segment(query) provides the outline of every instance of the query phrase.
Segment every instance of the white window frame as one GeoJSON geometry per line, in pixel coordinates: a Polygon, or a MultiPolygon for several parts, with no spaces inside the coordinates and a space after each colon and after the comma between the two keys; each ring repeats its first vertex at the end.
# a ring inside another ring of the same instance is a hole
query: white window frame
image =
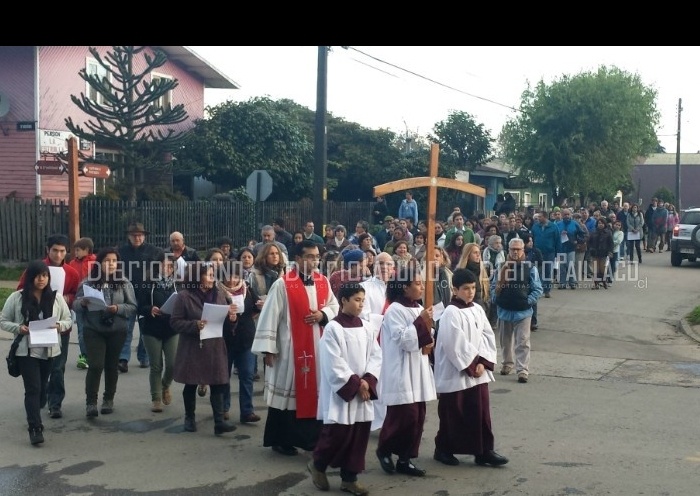
{"type": "MultiPolygon", "coordinates": [[[[106,68],[101,65],[97,60],[91,57],[87,57],[86,60],[85,70],[87,75],[99,74],[102,78],[106,78],[111,82],[111,75],[106,68]]],[[[86,81],[86,89],[85,94],[88,98],[90,100],[98,105],[104,105],[104,96],[98,92],[86,81]]]]}
{"type": "Polygon", "coordinates": [[[546,193],[539,193],[538,200],[538,204],[540,208],[545,208],[545,210],[548,206],[548,194],[546,193]]]}
{"type": "Polygon", "coordinates": [[[520,199],[521,194],[520,191],[504,191],[504,196],[506,193],[510,193],[513,198],[514,198],[516,207],[516,210],[521,206],[520,199]]]}
{"type": "Polygon", "coordinates": [[[526,207],[527,207],[531,205],[531,193],[529,192],[524,192],[523,195],[523,206],[526,207]]]}
{"type": "MultiPolygon", "coordinates": [[[[169,90],[166,94],[162,95],[158,100],[153,103],[154,106],[159,113],[163,109],[168,110],[172,108],[173,104],[173,91],[169,90]]],[[[152,82],[157,79],[167,79],[172,81],[174,78],[171,76],[162,73],[152,72],[151,75],[151,80],[152,82]]]]}

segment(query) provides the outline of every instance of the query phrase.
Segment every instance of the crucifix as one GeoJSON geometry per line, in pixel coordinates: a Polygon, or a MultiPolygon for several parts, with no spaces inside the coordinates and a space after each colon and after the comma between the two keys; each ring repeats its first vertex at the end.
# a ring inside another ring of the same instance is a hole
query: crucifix
{"type": "Polygon", "coordinates": [[[302,356],[300,356],[297,358],[304,361],[303,365],[300,369],[300,373],[304,374],[304,386],[306,389],[307,385],[307,377],[311,370],[308,364],[308,360],[314,356],[312,355],[307,355],[306,351],[304,351],[302,356]]]}
{"type": "Polygon", "coordinates": [[[426,274],[424,304],[425,309],[433,305],[433,283],[437,267],[434,260],[435,226],[437,203],[437,187],[453,189],[476,195],[484,198],[486,193],[484,188],[470,183],[453,179],[438,177],[438,165],[439,147],[438,143],[432,143],[430,151],[429,176],[403,179],[382,184],[374,187],[373,191],[374,197],[383,196],[390,193],[423,187],[428,187],[427,231],[429,236],[426,242],[426,274]]]}

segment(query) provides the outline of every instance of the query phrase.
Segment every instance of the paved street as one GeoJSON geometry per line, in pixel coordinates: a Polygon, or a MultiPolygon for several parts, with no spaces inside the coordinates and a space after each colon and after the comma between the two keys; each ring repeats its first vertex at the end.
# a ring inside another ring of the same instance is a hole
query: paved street
{"type": "MultiPolygon", "coordinates": [[[[647,254],[638,271],[621,269],[630,281],[617,281],[610,290],[553,290],[551,299],[539,300],[540,328],[533,334],[530,382],[519,385],[515,376],[499,376],[491,388],[491,404],[497,451],[511,460],[502,468],[478,467],[471,457],[459,456],[460,466],[445,466],[431,459],[437,427],[437,402],[430,403],[418,465],[428,471],[423,479],[383,473],[374,454],[378,433],[371,434],[365,472],[358,477],[373,495],[628,495],[697,495],[700,482],[700,445],[697,440],[700,375],[700,344],[680,331],[679,320],[700,302],[700,263],[671,268],[669,253],[647,254]]],[[[240,425],[234,433],[215,438],[208,398],[198,398],[198,433],[182,432],[183,410],[180,385],[175,386],[174,402],[161,414],[151,413],[147,370],[138,368],[134,354],[129,372],[120,376],[114,414],[87,421],[84,414],[84,371],[76,369],[77,335],[73,335],[66,375],[68,395],[64,404],[64,419],[53,420],[44,415],[46,443],[38,449],[29,444],[22,402],[23,390],[20,379],[13,379],[3,370],[0,386],[0,494],[17,495],[251,495],[319,495],[306,470],[307,454],[287,458],[261,446],[266,411],[261,396],[262,383],[257,381],[255,403],[263,421],[256,425],[240,425]]],[[[332,494],[340,494],[339,469],[328,469],[332,494]]],[[[9,336],[0,331],[0,348],[5,355],[9,346],[9,336]]]]}

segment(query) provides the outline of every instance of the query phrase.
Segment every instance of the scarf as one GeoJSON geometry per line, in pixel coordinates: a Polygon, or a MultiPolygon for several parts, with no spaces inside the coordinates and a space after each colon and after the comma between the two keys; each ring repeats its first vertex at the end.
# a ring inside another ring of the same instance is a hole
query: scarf
{"type": "MultiPolygon", "coordinates": [[[[287,294],[290,317],[289,323],[291,332],[296,400],[297,404],[296,418],[316,418],[318,402],[318,386],[315,355],[316,351],[313,325],[306,324],[303,318],[311,312],[309,301],[309,297],[303,280],[307,278],[295,268],[283,276],[287,294]]],[[[318,272],[314,272],[311,277],[316,290],[316,309],[320,310],[325,306],[330,290],[328,280],[318,272]]],[[[321,327],[320,332],[324,332],[321,327]]]]}

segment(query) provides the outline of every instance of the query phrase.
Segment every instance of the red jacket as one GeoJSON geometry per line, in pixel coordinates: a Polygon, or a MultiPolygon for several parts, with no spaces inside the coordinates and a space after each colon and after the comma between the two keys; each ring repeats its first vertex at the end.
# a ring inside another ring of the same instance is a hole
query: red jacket
{"type": "MultiPolygon", "coordinates": [[[[61,267],[62,267],[65,273],[65,278],[63,295],[69,308],[71,308],[77,292],[79,284],[81,280],[78,271],[67,263],[63,263],[61,267]]],[[[20,277],[17,288],[19,290],[23,289],[26,270],[24,271],[20,277]]],[[[48,266],[52,266],[51,261],[48,257],[43,260],[48,266]]],[[[70,328],[65,332],[61,334],[65,334],[70,332],[71,328],[70,328]]]]}
{"type": "Polygon", "coordinates": [[[87,255],[81,259],[74,258],[69,261],[68,265],[74,268],[78,272],[80,280],[81,281],[88,277],[92,264],[96,259],[96,254],[92,253],[87,255]]]}

